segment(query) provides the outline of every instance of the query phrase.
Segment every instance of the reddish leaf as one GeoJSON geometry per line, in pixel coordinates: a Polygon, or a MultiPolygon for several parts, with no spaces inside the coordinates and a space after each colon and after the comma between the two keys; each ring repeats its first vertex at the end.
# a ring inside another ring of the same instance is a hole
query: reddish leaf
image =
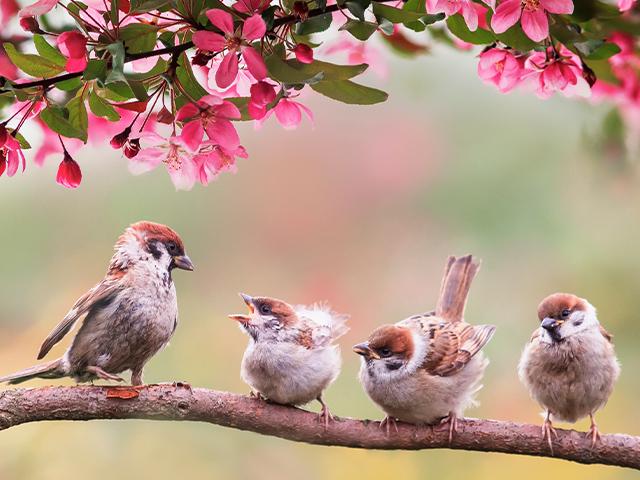
{"type": "Polygon", "coordinates": [[[138,101],[123,103],[115,103],[113,104],[115,107],[135,112],[142,113],[146,111],[148,100],[143,101],[138,101]]]}

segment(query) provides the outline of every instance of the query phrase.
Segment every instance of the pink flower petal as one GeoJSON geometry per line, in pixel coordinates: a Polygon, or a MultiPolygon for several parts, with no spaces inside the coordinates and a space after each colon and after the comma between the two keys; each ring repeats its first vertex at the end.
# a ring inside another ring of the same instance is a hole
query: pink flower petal
{"type": "Polygon", "coordinates": [[[218,28],[225,33],[231,35],[234,31],[233,22],[233,18],[230,13],[220,9],[211,9],[206,12],[207,19],[208,18],[214,26],[218,28]]]}
{"type": "Polygon", "coordinates": [[[198,149],[202,142],[204,134],[204,130],[200,121],[195,120],[190,122],[183,126],[180,136],[181,136],[185,144],[189,150],[194,151],[198,149]]]}
{"type": "Polygon", "coordinates": [[[468,1],[463,3],[461,9],[462,15],[470,31],[476,31],[478,27],[478,23],[479,19],[477,10],[476,10],[471,2],[468,1]]]}
{"type": "Polygon", "coordinates": [[[252,47],[242,47],[242,55],[245,62],[250,72],[256,80],[261,80],[267,77],[267,69],[263,57],[252,47]]]}
{"type": "Polygon", "coordinates": [[[540,0],[540,4],[542,8],[546,10],[550,13],[557,14],[569,14],[573,13],[574,9],[574,5],[573,0],[540,0]]]}
{"type": "Polygon", "coordinates": [[[181,121],[195,117],[199,113],[199,109],[196,105],[192,103],[188,103],[181,107],[176,116],[176,120],[181,121]]]}
{"type": "Polygon", "coordinates": [[[491,20],[491,26],[495,33],[503,33],[511,27],[516,24],[520,17],[522,9],[520,0],[505,0],[499,4],[491,20]]]}
{"type": "Polygon", "coordinates": [[[54,8],[58,2],[58,0],[40,0],[20,10],[19,17],[34,17],[46,14],[54,8]]]}
{"type": "Polygon", "coordinates": [[[225,148],[233,150],[239,146],[240,140],[236,130],[232,123],[227,120],[218,119],[214,122],[210,122],[205,126],[208,137],[217,144],[225,148]]]}
{"type": "Polygon", "coordinates": [[[255,40],[260,39],[265,35],[266,31],[266,25],[260,14],[255,14],[245,20],[242,31],[242,37],[247,40],[251,41],[255,40]]]}
{"type": "Polygon", "coordinates": [[[70,73],[82,72],[86,67],[88,62],[86,58],[69,58],[66,63],[65,70],[70,73]]]}
{"type": "Polygon", "coordinates": [[[218,52],[222,51],[225,47],[225,38],[221,35],[213,32],[205,31],[198,31],[193,34],[192,39],[193,43],[200,49],[205,51],[218,52]]]}
{"type": "Polygon", "coordinates": [[[76,161],[71,158],[68,154],[65,154],[64,158],[59,166],[56,178],[57,183],[67,188],[77,188],[81,182],[82,178],[81,170],[76,161]]]}
{"type": "Polygon", "coordinates": [[[215,75],[217,85],[221,88],[226,88],[233,84],[238,74],[238,58],[233,50],[225,55],[215,75]]]}
{"type": "Polygon", "coordinates": [[[313,51],[307,44],[299,43],[294,47],[293,51],[297,59],[300,63],[309,64],[313,62],[313,51]]]}
{"type": "Polygon", "coordinates": [[[548,17],[546,13],[542,8],[535,11],[528,11],[525,9],[522,13],[522,18],[521,22],[524,33],[532,40],[538,43],[548,37],[549,33],[548,17]]]}
{"type": "Polygon", "coordinates": [[[284,98],[279,101],[275,108],[275,114],[278,121],[285,129],[294,129],[301,123],[302,117],[301,110],[297,103],[284,98]]]}

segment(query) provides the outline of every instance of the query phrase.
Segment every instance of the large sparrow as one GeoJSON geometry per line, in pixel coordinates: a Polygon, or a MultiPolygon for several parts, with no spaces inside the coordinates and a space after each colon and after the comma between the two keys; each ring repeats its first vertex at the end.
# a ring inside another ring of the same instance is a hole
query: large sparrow
{"type": "Polygon", "coordinates": [[[323,391],[338,377],[341,365],[340,351],[334,341],[349,330],[345,324],[347,316],[335,313],[327,305],[317,304],[310,306],[292,306],[283,301],[266,297],[254,297],[240,294],[249,309],[249,315],[230,315],[250,337],[241,365],[241,377],[255,392],[256,396],[281,404],[300,406],[317,399],[322,407],[320,415],[326,426],[332,417],[322,398],[323,391]]]}
{"type": "Polygon", "coordinates": [[[61,358],[0,378],[0,382],[15,384],[37,377],[48,378],[72,377],[78,382],[86,382],[96,379],[124,381],[118,374],[128,369],[132,372],[131,381],[133,385],[141,385],[143,381],[143,369],[148,360],[168,343],[177,326],[178,309],[175,286],[172,279],[173,268],[193,270],[193,264],[185,252],[182,240],[175,231],[164,225],[148,222],[139,222],[128,227],[115,244],[115,251],[104,279],[80,298],[45,340],[38,355],[41,360],[73,327],[76,322],[84,315],[84,320],[71,345],[61,358]]]}
{"type": "Polygon", "coordinates": [[[461,417],[465,409],[474,404],[474,396],[481,387],[480,382],[488,362],[480,350],[492,337],[496,327],[489,325],[472,326],[463,320],[464,308],[471,283],[480,265],[470,255],[462,257],[448,257],[436,311],[410,317],[395,324],[381,326],[371,334],[368,341],[354,346],[354,351],[362,356],[360,379],[369,397],[384,410],[387,416],[380,425],[385,425],[388,433],[390,424],[396,427],[395,420],[417,424],[431,424],[449,422],[449,441],[451,441],[457,425],[457,418],[461,417]]]}
{"type": "Polygon", "coordinates": [[[538,317],[541,323],[539,328],[535,330],[521,357],[518,369],[519,376],[531,395],[546,411],[542,432],[543,441],[546,437],[552,451],[551,433],[555,435],[551,420],[571,422],[589,416],[592,424],[587,435],[591,437],[592,447],[597,442],[599,435],[594,416],[595,412],[604,406],[612,392],[614,384],[621,370],[614,351],[611,335],[599,324],[595,308],[586,300],[571,294],[557,293],[546,297],[538,307],[538,317]]]}

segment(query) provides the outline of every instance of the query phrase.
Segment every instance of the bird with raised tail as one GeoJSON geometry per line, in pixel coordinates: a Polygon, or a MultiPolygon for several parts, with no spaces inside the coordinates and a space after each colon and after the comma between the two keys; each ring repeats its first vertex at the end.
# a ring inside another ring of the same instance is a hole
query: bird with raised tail
{"type": "Polygon", "coordinates": [[[591,439],[592,447],[598,441],[599,434],[595,419],[595,412],[605,406],[621,370],[612,343],[612,337],[598,321],[595,308],[585,299],[566,293],[555,293],[545,298],[538,307],[539,328],[534,331],[530,341],[525,347],[518,366],[519,377],[531,395],[545,410],[545,418],[542,429],[542,439],[547,439],[549,446],[553,452],[552,435],[556,434],[551,420],[565,421],[572,423],[589,415],[592,426],[587,434],[591,439]]]}
{"type": "Polygon", "coordinates": [[[193,264],[186,254],[182,240],[177,233],[165,225],[143,221],[130,225],[115,244],[114,253],[104,279],[81,297],[77,301],[61,322],[56,326],[41,346],[37,359],[42,359],[74,326],[84,316],[82,323],[70,346],[61,358],[0,378],[0,382],[15,384],[34,378],[50,378],[73,377],[77,383],[98,380],[124,381],[118,374],[131,369],[131,384],[139,385],[143,384],[143,369],[148,360],[168,343],[177,326],[178,314],[176,290],[172,277],[173,269],[193,270],[193,264]]]}
{"type": "Polygon", "coordinates": [[[333,311],[325,304],[315,304],[311,306],[293,306],[283,301],[267,297],[256,297],[240,294],[249,309],[249,314],[236,314],[228,316],[237,321],[243,331],[249,335],[249,343],[244,353],[241,365],[241,377],[253,390],[255,396],[280,404],[299,406],[316,400],[322,405],[320,416],[326,427],[332,417],[322,397],[323,393],[339,374],[341,366],[340,350],[335,341],[348,330],[346,324],[347,316],[333,311]]]}
{"type": "Polygon", "coordinates": [[[463,316],[470,285],[479,268],[479,262],[470,255],[462,257],[448,257],[439,297],[435,311],[413,316],[394,324],[381,326],[372,333],[367,341],[354,346],[354,351],[363,357],[359,376],[366,393],[387,415],[380,426],[386,426],[387,435],[391,424],[397,429],[396,421],[419,424],[449,423],[449,442],[453,437],[457,423],[466,408],[475,404],[474,397],[481,387],[480,383],[488,362],[481,350],[494,334],[494,325],[470,325],[464,321],[463,316]]]}

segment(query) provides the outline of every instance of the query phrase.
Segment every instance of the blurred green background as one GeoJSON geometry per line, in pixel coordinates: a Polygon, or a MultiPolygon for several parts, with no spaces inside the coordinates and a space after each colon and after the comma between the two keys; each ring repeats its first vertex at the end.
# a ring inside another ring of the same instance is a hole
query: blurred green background
{"type": "MultiPolygon", "coordinates": [[[[33,364],[39,344],[79,295],[102,278],[116,238],[129,223],[142,219],[168,223],[182,235],[197,270],[175,274],[180,304],[180,325],[170,346],[148,364],[145,379],[149,382],[184,380],[194,385],[245,393],[249,391],[239,378],[239,363],[248,338],[225,315],[244,310],[237,291],[275,296],[297,303],[328,299],[336,310],[351,313],[351,330],[342,340],[345,369],[325,397],[336,415],[380,419],[382,415],[364,394],[355,378],[360,361],[350,348],[381,323],[392,322],[433,307],[446,255],[472,253],[482,258],[483,266],[472,289],[466,317],[472,323],[496,323],[498,332],[485,349],[491,361],[479,399],[482,404],[467,415],[540,423],[539,409],[518,382],[515,368],[522,348],[537,324],[536,307],[541,298],[555,291],[569,291],[585,297],[599,309],[601,322],[613,333],[624,370],[609,404],[597,417],[602,431],[640,434],[640,419],[631,413],[640,388],[637,341],[640,330],[639,184],[634,169],[602,157],[587,146],[604,109],[560,98],[543,102],[525,93],[501,95],[477,80],[473,55],[438,49],[432,56],[413,61],[391,59],[389,80],[379,83],[391,94],[388,103],[373,107],[351,107],[313,95],[304,100],[316,113],[316,128],[305,122],[297,131],[285,131],[271,122],[258,132],[248,123],[239,128],[251,158],[240,162],[238,175],[225,175],[208,187],[176,193],[162,169],[141,177],[130,176],[124,160],[112,150],[87,147],[79,158],[85,177],[78,191],[68,191],[54,183],[57,161],[1,182],[0,242],[3,247],[0,296],[0,371],[7,373],[33,364]]],[[[35,423],[0,433],[0,479],[52,479],[88,476],[95,478],[288,478],[417,478],[537,479],[543,476],[609,479],[638,478],[633,472],[609,467],[583,466],[558,460],[455,451],[381,452],[310,446],[204,424],[139,421],[100,421],[84,423],[35,423]]],[[[62,353],[67,341],[49,356],[62,353]]]]}

